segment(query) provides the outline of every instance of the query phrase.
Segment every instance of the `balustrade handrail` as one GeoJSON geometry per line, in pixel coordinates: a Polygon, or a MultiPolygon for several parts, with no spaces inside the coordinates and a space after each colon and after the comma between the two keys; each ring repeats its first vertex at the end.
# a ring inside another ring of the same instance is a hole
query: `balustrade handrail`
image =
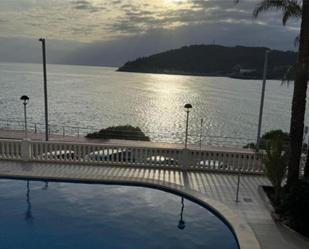
{"type": "MultiPolygon", "coordinates": [[[[238,148],[226,147],[222,148],[222,146],[218,147],[209,145],[211,146],[208,147],[206,145],[201,148],[193,147],[189,147],[190,151],[197,151],[201,152],[205,151],[213,153],[233,153],[238,152],[236,153],[251,154],[256,154],[256,151],[252,149],[248,148],[238,148]],[[206,147],[208,148],[206,149],[204,148],[206,147]]],[[[137,143],[135,144],[130,144],[122,145],[118,143],[112,144],[104,144],[104,146],[109,147],[126,148],[130,148],[128,147],[143,149],[143,148],[152,149],[176,150],[182,150],[185,148],[170,148],[166,147],[162,148],[162,146],[158,145],[159,146],[155,146],[156,142],[144,141],[132,141],[137,143]],[[145,142],[150,144],[146,146],[139,145],[138,143],[140,142],[144,143],[145,142]],[[149,146],[152,145],[154,146],[149,146]]],[[[83,142],[71,141],[61,141],[51,140],[47,141],[41,140],[32,140],[31,143],[53,144],[75,145],[82,145],[95,146],[99,146],[102,144],[88,142],[88,141],[83,142]]],[[[3,139],[1,138],[2,141],[10,141],[19,142],[22,140],[18,139],[3,139]]]]}
{"type": "MultiPolygon", "coordinates": [[[[42,144],[46,144],[69,145],[84,145],[89,146],[98,147],[102,146],[110,148],[116,147],[122,149],[128,148],[145,149],[152,149],[157,150],[155,149],[168,150],[172,150],[181,151],[184,149],[182,148],[163,148],[159,146],[145,146],[129,144],[128,145],[112,144],[103,144],[84,142],[80,142],[80,143],[73,141],[52,141],[54,140],[44,141],[32,140],[31,143],[42,144]]],[[[13,140],[16,141],[22,141],[20,140],[13,140]]]]}

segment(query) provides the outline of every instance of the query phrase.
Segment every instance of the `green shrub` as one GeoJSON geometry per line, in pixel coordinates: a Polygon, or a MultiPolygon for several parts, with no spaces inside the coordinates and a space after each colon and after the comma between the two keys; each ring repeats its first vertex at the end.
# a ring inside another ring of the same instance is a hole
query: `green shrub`
{"type": "Polygon", "coordinates": [[[268,178],[272,184],[274,188],[274,201],[275,205],[278,205],[280,196],[282,182],[286,172],[287,166],[287,153],[284,149],[285,138],[283,134],[278,133],[271,137],[271,138],[266,146],[266,155],[264,155],[263,162],[265,167],[265,171],[268,178]]]}
{"type": "MultiPolygon", "coordinates": [[[[282,137],[283,143],[283,147],[286,152],[288,150],[289,140],[289,134],[280,130],[272,130],[263,134],[260,140],[260,149],[264,149],[265,150],[267,146],[267,144],[269,144],[272,139],[279,136],[282,137]]],[[[255,149],[256,148],[256,144],[254,143],[250,143],[246,145],[245,144],[244,148],[251,148],[255,149]]]]}
{"type": "Polygon", "coordinates": [[[134,127],[129,125],[125,125],[123,126],[115,126],[109,127],[105,129],[102,129],[98,132],[90,133],[85,136],[88,138],[92,138],[111,139],[116,139],[133,140],[150,141],[149,137],[145,135],[139,127],[134,127]]]}
{"type": "Polygon", "coordinates": [[[281,211],[283,216],[286,218],[288,225],[297,231],[308,237],[309,237],[309,180],[300,180],[298,183],[291,187],[291,189],[285,192],[282,199],[281,211]]]}

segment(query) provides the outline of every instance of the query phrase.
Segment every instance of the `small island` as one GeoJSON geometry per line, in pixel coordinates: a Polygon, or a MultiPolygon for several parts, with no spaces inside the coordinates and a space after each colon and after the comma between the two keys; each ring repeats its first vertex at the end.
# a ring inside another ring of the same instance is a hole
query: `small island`
{"type": "MultiPolygon", "coordinates": [[[[147,73],[170,74],[206,76],[217,76],[244,79],[261,79],[263,74],[264,61],[265,51],[270,49],[265,47],[248,47],[242,46],[228,47],[217,45],[191,45],[177,49],[171,50],[146,57],[139,58],[133,61],[129,61],[119,68],[118,71],[125,72],[138,72],[147,73]]],[[[288,68],[295,64],[297,56],[296,52],[288,51],[271,50],[269,55],[268,74],[268,79],[282,79],[288,68]]]]}
{"type": "Polygon", "coordinates": [[[133,140],[146,141],[150,141],[150,138],[147,136],[145,134],[139,127],[134,127],[130,125],[124,125],[120,126],[115,126],[109,127],[105,129],[101,129],[100,131],[92,133],[87,134],[85,138],[96,139],[114,139],[133,140]]]}

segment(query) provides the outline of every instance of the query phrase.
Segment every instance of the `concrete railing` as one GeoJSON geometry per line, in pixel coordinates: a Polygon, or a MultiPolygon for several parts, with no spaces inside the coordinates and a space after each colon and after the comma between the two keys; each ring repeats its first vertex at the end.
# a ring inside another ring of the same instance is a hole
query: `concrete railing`
{"type": "Polygon", "coordinates": [[[38,162],[49,162],[79,164],[86,164],[125,166],[168,169],[210,171],[236,173],[260,174],[264,173],[261,157],[252,151],[243,149],[234,151],[220,148],[208,150],[199,150],[172,148],[125,146],[78,143],[34,141],[28,140],[0,140],[0,159],[18,160],[38,162]]]}
{"type": "Polygon", "coordinates": [[[262,162],[262,155],[254,152],[250,150],[234,151],[221,150],[218,147],[218,150],[204,151],[198,151],[194,150],[190,151],[190,155],[189,159],[188,168],[191,170],[202,170],[217,171],[228,172],[232,173],[235,172],[239,172],[253,174],[264,174],[264,168],[262,162]]]}
{"type": "Polygon", "coordinates": [[[22,142],[19,140],[0,140],[0,159],[11,160],[22,160],[22,155],[21,148],[22,142]]]}

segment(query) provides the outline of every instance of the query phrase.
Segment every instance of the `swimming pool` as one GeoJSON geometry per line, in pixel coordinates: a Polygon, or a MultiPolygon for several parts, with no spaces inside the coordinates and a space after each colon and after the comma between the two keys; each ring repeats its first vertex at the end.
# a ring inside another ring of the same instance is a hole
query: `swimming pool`
{"type": "Polygon", "coordinates": [[[95,184],[67,183],[53,182],[23,181],[0,179],[0,249],[100,249],[104,248],[113,249],[170,249],[174,248],[181,249],[237,249],[238,245],[233,234],[225,223],[202,206],[176,195],[148,188],[95,184]]]}

